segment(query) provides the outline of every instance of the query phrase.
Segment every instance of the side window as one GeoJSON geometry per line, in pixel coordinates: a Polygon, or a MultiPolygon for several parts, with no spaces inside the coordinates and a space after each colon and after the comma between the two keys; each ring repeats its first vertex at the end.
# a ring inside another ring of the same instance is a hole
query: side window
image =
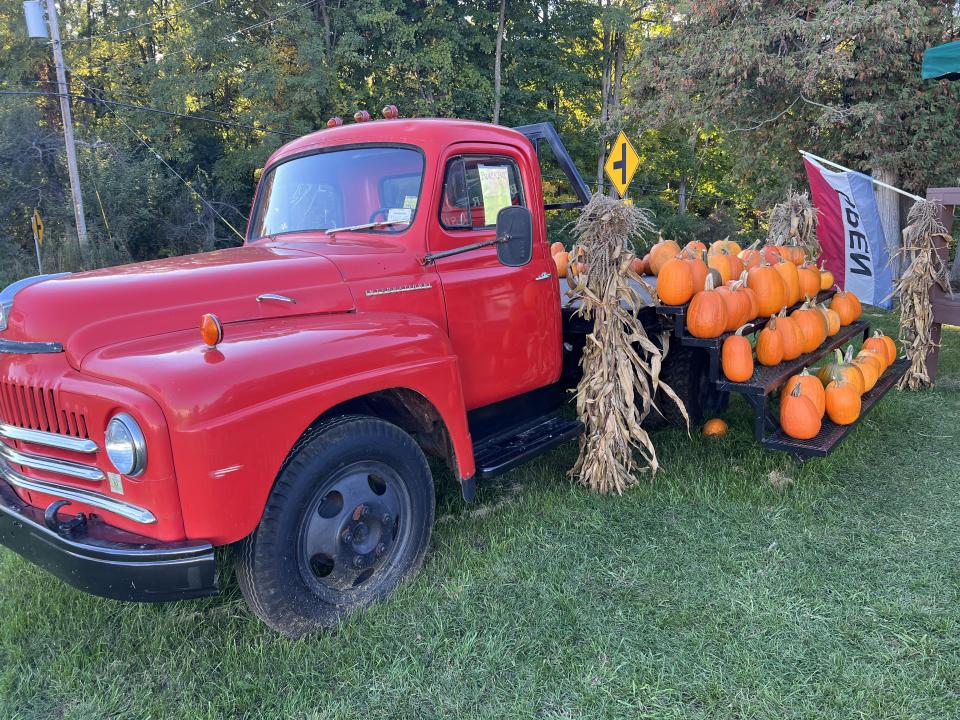
{"type": "Polygon", "coordinates": [[[460,156],[449,161],[446,169],[440,214],[440,220],[443,228],[473,230],[495,227],[497,214],[504,208],[511,206],[525,206],[520,174],[516,164],[509,158],[489,156],[460,156]]]}

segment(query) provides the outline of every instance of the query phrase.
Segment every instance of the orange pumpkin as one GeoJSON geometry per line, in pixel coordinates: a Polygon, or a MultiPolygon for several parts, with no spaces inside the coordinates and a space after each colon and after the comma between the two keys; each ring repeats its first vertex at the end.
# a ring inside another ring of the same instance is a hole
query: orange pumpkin
{"type": "Polygon", "coordinates": [[[772,315],[779,311],[786,303],[786,288],[780,275],[768,264],[763,263],[748,270],[748,280],[747,285],[756,293],[759,309],[758,315],[764,317],[772,315]]]}
{"type": "Polygon", "coordinates": [[[801,373],[793,376],[788,380],[784,387],[793,387],[798,383],[801,388],[801,394],[805,395],[815,404],[822,418],[825,411],[825,399],[824,388],[819,379],[814,375],[810,374],[807,368],[804,368],[801,373]]]}
{"type": "Polygon", "coordinates": [[[725,252],[731,255],[738,255],[741,251],[741,247],[735,242],[731,241],[727,238],[713,242],[710,247],[710,254],[725,252]]]}
{"type": "Polygon", "coordinates": [[[759,302],[755,291],[747,285],[747,274],[745,270],[741,275],[739,281],[741,290],[746,296],[748,300],[750,308],[747,320],[752,320],[760,316],[759,302]]]}
{"type": "Polygon", "coordinates": [[[761,251],[763,260],[768,264],[773,265],[780,261],[782,257],[777,246],[769,245],[763,247],[761,251]]]}
{"type": "Polygon", "coordinates": [[[786,260],[781,259],[781,261],[774,265],[774,268],[782,278],[787,289],[785,305],[794,305],[802,299],[797,266],[786,260]]]}
{"type": "Polygon", "coordinates": [[[798,324],[790,317],[786,316],[786,308],[783,309],[778,317],[778,322],[777,327],[781,337],[783,348],[783,359],[788,361],[796,359],[802,354],[805,340],[798,324]]]}
{"type": "Polygon", "coordinates": [[[645,269],[643,259],[635,257],[630,260],[629,269],[633,272],[638,275],[645,275],[645,269]]]}
{"type": "Polygon", "coordinates": [[[831,271],[821,268],[820,271],[820,290],[827,290],[833,287],[835,279],[833,274],[831,271]]]}
{"type": "Polygon", "coordinates": [[[748,325],[744,325],[724,340],[721,351],[721,363],[724,374],[729,381],[736,382],[745,382],[753,376],[754,366],[752,348],[748,340],[741,334],[748,325]]]}
{"type": "Polygon", "coordinates": [[[783,347],[782,340],[777,325],[777,320],[776,316],[772,316],[766,326],[762,329],[758,335],[756,346],[756,351],[758,362],[763,365],[768,366],[778,365],[783,359],[783,347]]]}
{"type": "Polygon", "coordinates": [[[649,262],[650,270],[653,275],[658,276],[663,265],[670,260],[676,257],[680,252],[679,244],[672,240],[662,240],[654,245],[651,249],[649,262]]]}
{"type": "Polygon", "coordinates": [[[722,281],[721,285],[728,282],[733,278],[732,269],[729,260],[729,256],[718,253],[708,255],[707,263],[709,268],[716,270],[720,274],[722,281]]]}
{"type": "Polygon", "coordinates": [[[713,278],[708,276],[705,289],[695,294],[687,309],[686,316],[686,328],[694,337],[703,338],[710,338],[719,337],[725,330],[727,324],[726,307],[723,297],[714,289],[713,278]]]}
{"type": "Polygon", "coordinates": [[[693,276],[690,266],[686,261],[677,257],[669,260],[662,266],[657,278],[657,292],[662,302],[668,305],[679,305],[687,303],[693,296],[695,290],[693,276]]]}
{"type": "Polygon", "coordinates": [[[722,437],[726,435],[728,431],[728,426],[726,422],[719,418],[712,418],[705,423],[701,432],[704,437],[722,437]]]}
{"type": "Polygon", "coordinates": [[[760,264],[762,259],[762,254],[757,250],[751,247],[744,250],[739,253],[739,257],[743,263],[745,269],[749,269],[760,264]]]}
{"type": "Polygon", "coordinates": [[[826,320],[821,312],[811,306],[812,302],[808,301],[792,313],[791,317],[799,326],[804,338],[803,353],[813,352],[826,340],[828,327],[826,320]]]}
{"type": "Polygon", "coordinates": [[[847,425],[856,421],[859,417],[861,409],[861,397],[856,387],[852,384],[842,380],[833,380],[827,386],[825,391],[826,403],[826,412],[831,421],[840,425],[847,425]]]}
{"type": "Polygon", "coordinates": [[[703,242],[694,240],[687,243],[684,247],[684,251],[693,255],[699,256],[707,250],[706,246],[703,242]]]}
{"type": "Polygon", "coordinates": [[[876,354],[868,352],[860,352],[853,360],[853,364],[857,366],[861,373],[864,379],[864,388],[865,392],[871,390],[874,386],[883,372],[883,368],[880,359],[876,354]]]}
{"type": "Polygon", "coordinates": [[[555,255],[561,252],[565,252],[566,250],[564,244],[558,241],[551,244],[550,249],[551,255],[555,255]]]}
{"type": "Polygon", "coordinates": [[[787,246],[785,256],[787,260],[798,266],[800,266],[804,264],[806,260],[806,256],[804,250],[798,246],[787,246]]]}
{"type": "Polygon", "coordinates": [[[780,425],[784,432],[791,437],[803,440],[812,439],[820,432],[822,425],[822,415],[808,396],[802,393],[800,383],[796,383],[789,391],[781,397],[780,406],[780,425]]]}
{"type": "Polygon", "coordinates": [[[834,358],[820,368],[817,374],[824,386],[835,380],[841,381],[854,387],[861,396],[865,390],[865,384],[863,375],[860,369],[852,363],[852,346],[851,346],[848,359],[845,359],[841,349],[836,349],[834,358]]]}
{"type": "Polygon", "coordinates": [[[828,336],[832,336],[838,333],[840,330],[841,325],[838,313],[822,304],[816,306],[817,308],[823,315],[826,320],[828,329],[827,332],[828,336]]]}
{"type": "Polygon", "coordinates": [[[839,316],[841,324],[845,326],[850,324],[858,319],[860,315],[858,308],[859,302],[854,294],[849,292],[839,291],[833,297],[830,302],[830,308],[834,310],[839,316]]]}
{"type": "Polygon", "coordinates": [[[724,300],[726,306],[727,318],[726,332],[731,332],[750,320],[749,316],[750,308],[749,300],[746,295],[741,292],[739,286],[735,283],[731,285],[721,287],[716,290],[724,300]]]}
{"type": "Polygon", "coordinates": [[[567,277],[569,266],[569,255],[565,252],[560,252],[552,256],[557,268],[558,277],[562,278],[567,277]]]}
{"type": "Polygon", "coordinates": [[[722,253],[727,256],[731,271],[731,276],[733,280],[739,278],[745,269],[743,263],[737,255],[728,253],[722,253]]]}
{"type": "Polygon", "coordinates": [[[705,262],[698,256],[689,256],[683,260],[689,265],[692,277],[693,285],[695,291],[705,288],[705,285],[708,272],[708,268],[705,262]]]}
{"type": "Polygon", "coordinates": [[[802,266],[798,270],[798,274],[802,298],[815,298],[820,291],[820,273],[816,266],[808,263],[802,266]]]}
{"type": "Polygon", "coordinates": [[[874,334],[863,343],[863,349],[872,351],[875,349],[884,359],[885,369],[897,360],[897,350],[895,341],[878,330],[874,334]]]}

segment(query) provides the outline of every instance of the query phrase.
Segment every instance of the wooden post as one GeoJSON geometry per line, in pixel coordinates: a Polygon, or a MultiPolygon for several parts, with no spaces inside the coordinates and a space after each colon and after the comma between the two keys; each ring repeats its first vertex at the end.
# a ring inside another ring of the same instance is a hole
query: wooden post
{"type": "Polygon", "coordinates": [[[88,239],[77,163],[74,132],[68,86],[66,81],[64,61],[55,0],[46,0],[48,19],[50,30],[57,81],[58,92],[62,117],[69,176],[75,216],[77,235],[83,261],[89,256],[88,239]]]}
{"type": "MultiPolygon", "coordinates": [[[[954,324],[960,323],[960,297],[948,296],[939,286],[935,285],[930,289],[931,301],[933,305],[934,322],[931,329],[931,338],[934,344],[927,356],[926,364],[931,383],[935,382],[938,369],[938,361],[943,322],[954,324]]],[[[955,206],[960,205],[960,187],[954,188],[927,188],[927,199],[942,203],[941,221],[949,235],[951,231],[955,206]]],[[[949,249],[943,239],[937,239],[936,246],[944,264],[949,263],[949,249]]]]}

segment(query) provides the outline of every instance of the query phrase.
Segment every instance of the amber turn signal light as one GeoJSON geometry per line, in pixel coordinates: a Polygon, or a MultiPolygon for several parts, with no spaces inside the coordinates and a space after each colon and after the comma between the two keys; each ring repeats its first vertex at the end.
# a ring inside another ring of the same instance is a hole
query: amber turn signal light
{"type": "Polygon", "coordinates": [[[204,314],[201,320],[200,329],[201,337],[208,347],[213,348],[217,346],[223,339],[223,331],[221,321],[213,314],[204,314]]]}
{"type": "Polygon", "coordinates": [[[358,123],[366,122],[370,120],[370,113],[365,110],[358,110],[354,115],[354,121],[358,123]]]}
{"type": "Polygon", "coordinates": [[[399,117],[399,111],[396,105],[391,104],[386,106],[382,109],[382,114],[385,119],[395,119],[399,117]]]}

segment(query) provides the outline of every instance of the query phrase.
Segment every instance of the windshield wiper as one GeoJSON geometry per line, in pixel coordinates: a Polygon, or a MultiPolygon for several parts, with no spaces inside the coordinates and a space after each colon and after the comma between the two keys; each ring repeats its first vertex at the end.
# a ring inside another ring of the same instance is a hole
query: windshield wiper
{"type": "Polygon", "coordinates": [[[363,224],[329,229],[325,231],[325,235],[332,236],[338,232],[349,231],[356,231],[389,226],[399,224],[409,224],[410,220],[384,220],[375,222],[363,224]]]}

